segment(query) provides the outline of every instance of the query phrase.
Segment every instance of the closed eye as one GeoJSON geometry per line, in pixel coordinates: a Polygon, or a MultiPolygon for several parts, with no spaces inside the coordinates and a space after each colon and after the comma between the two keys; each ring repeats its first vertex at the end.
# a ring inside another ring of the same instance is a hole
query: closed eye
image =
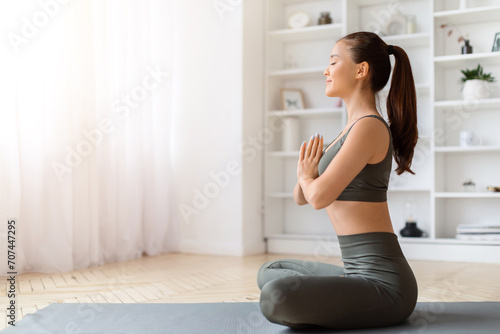
{"type": "Polygon", "coordinates": [[[335,65],[337,63],[332,63],[329,65],[335,65]]]}

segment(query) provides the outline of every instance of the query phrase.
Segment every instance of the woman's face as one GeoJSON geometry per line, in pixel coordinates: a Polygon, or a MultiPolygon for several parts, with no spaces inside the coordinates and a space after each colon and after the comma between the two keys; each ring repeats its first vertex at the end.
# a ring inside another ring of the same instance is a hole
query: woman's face
{"type": "Polygon", "coordinates": [[[326,77],[326,87],[325,94],[330,97],[339,97],[343,98],[347,94],[352,91],[357,82],[356,77],[358,70],[358,66],[352,60],[347,50],[346,44],[341,40],[335,44],[329,57],[330,59],[328,67],[325,69],[324,74],[326,77]]]}

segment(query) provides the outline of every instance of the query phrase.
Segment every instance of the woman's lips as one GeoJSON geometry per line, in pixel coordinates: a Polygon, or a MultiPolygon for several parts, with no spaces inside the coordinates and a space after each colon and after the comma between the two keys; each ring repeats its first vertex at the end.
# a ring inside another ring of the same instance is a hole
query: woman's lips
{"type": "Polygon", "coordinates": [[[328,84],[332,82],[331,80],[328,80],[324,83],[327,84],[328,84]]]}

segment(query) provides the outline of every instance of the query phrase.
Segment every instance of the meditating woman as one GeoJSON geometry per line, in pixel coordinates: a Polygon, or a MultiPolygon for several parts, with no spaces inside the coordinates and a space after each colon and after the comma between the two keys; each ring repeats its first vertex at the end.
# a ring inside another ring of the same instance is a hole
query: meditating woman
{"type": "Polygon", "coordinates": [[[336,329],[370,328],[398,324],[409,317],[416,305],[418,291],[415,276],[402,252],[392,226],[387,203],[387,189],[394,155],[397,175],[406,172],[414,174],[410,167],[418,137],[415,85],[408,56],[401,47],[386,44],[378,35],[368,32],[357,32],[342,37],[333,47],[328,67],[324,70],[327,97],[342,97],[347,109],[347,124],[341,133],[323,150],[323,136],[317,133],[301,146],[297,169],[298,180],[294,192],[294,198],[298,205],[309,204],[317,210],[325,208],[337,235],[344,267],[319,262],[291,259],[271,261],[263,264],[258,272],[257,283],[261,290],[260,305],[262,312],[269,321],[294,328],[305,328],[319,326],[336,329]],[[376,94],[387,84],[391,71],[390,55],[394,55],[395,63],[387,101],[387,114],[390,127],[380,115],[376,105],[376,94]]]}

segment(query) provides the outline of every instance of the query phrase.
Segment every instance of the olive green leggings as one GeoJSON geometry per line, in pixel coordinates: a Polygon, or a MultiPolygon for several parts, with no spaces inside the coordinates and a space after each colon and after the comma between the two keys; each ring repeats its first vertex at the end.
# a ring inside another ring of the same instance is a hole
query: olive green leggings
{"type": "Polygon", "coordinates": [[[415,277],[403,254],[395,234],[387,232],[369,232],[359,234],[338,236],[344,267],[318,262],[294,259],[283,259],[264,263],[258,271],[257,284],[261,290],[260,307],[263,314],[270,322],[300,329],[318,326],[337,329],[371,328],[398,324],[408,318],[415,308],[418,291],[415,277]]]}

